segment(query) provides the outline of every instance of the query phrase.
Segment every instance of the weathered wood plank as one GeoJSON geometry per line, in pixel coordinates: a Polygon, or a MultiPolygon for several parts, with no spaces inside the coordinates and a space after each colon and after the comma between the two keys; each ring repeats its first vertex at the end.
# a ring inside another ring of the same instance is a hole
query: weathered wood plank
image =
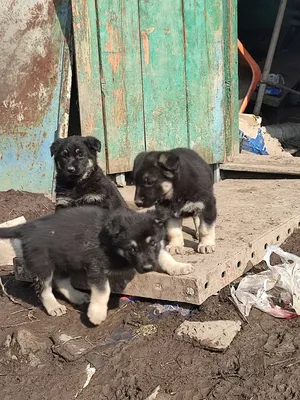
{"type": "Polygon", "coordinates": [[[143,111],[143,99],[141,69],[140,44],[138,10],[138,2],[130,0],[102,0],[97,2],[98,8],[102,67],[104,83],[104,101],[106,125],[107,153],[107,171],[111,173],[122,172],[131,170],[135,156],[140,152],[145,150],[143,111]]]}
{"type": "Polygon", "coordinates": [[[224,52],[225,87],[224,106],[224,118],[225,140],[225,151],[227,158],[239,152],[239,146],[238,111],[239,107],[238,70],[238,61],[237,38],[237,0],[223,0],[223,30],[224,52]]]}
{"type": "Polygon", "coordinates": [[[247,172],[268,173],[279,174],[296,175],[300,175],[300,159],[291,157],[283,156],[276,156],[248,154],[240,154],[233,157],[231,162],[227,162],[219,166],[223,170],[247,172]]]}
{"type": "Polygon", "coordinates": [[[225,155],[224,134],[224,68],[223,20],[222,7],[222,1],[218,0],[202,1],[184,0],[184,13],[186,64],[186,79],[188,106],[188,129],[190,141],[190,147],[204,157],[207,162],[212,163],[223,161],[225,155]]]}
{"type": "Polygon", "coordinates": [[[102,107],[100,63],[98,37],[97,14],[94,0],[72,0],[73,24],[74,39],[75,45],[78,91],[81,122],[81,132],[83,136],[91,135],[97,137],[102,143],[102,151],[99,157],[99,162],[102,168],[106,171],[105,150],[104,152],[105,140],[102,107]]]}
{"type": "Polygon", "coordinates": [[[142,52],[142,65],[144,96],[145,130],[146,134],[146,150],[158,150],[183,146],[188,146],[187,131],[185,76],[184,51],[184,42],[181,0],[166,0],[162,1],[150,0],[139,0],[140,6],[140,21],[142,52]]]}

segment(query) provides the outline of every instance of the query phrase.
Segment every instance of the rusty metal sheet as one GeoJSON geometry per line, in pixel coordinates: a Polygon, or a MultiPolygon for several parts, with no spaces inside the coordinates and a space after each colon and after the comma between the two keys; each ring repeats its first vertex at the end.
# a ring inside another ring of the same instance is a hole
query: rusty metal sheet
{"type": "Polygon", "coordinates": [[[0,0],[0,52],[1,56],[0,71],[0,171],[1,176],[0,185],[0,190],[12,189],[39,192],[51,192],[53,177],[53,161],[50,156],[49,148],[59,128],[60,122],[64,123],[59,132],[65,136],[69,102],[71,81],[70,76],[70,56],[68,48],[71,22],[71,8],[68,0],[29,0],[25,2],[21,0],[0,0]]]}

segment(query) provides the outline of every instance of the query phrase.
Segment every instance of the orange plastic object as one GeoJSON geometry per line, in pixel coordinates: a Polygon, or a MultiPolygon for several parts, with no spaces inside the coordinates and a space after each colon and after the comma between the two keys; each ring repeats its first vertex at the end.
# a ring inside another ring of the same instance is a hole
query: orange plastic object
{"type": "Polygon", "coordinates": [[[239,53],[247,63],[250,67],[252,72],[252,79],[247,93],[243,100],[243,101],[240,107],[240,113],[244,112],[249,102],[251,97],[257,86],[260,80],[261,74],[261,69],[245,48],[242,43],[238,39],[238,49],[239,53]]]}

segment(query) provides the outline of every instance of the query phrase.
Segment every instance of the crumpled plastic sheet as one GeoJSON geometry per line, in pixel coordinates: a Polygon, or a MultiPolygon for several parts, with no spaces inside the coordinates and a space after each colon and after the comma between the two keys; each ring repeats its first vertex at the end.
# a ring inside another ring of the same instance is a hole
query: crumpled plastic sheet
{"type": "Polygon", "coordinates": [[[238,309],[244,317],[249,316],[252,306],[275,317],[280,318],[291,318],[300,315],[300,258],[296,255],[285,252],[279,247],[275,246],[268,246],[264,260],[268,266],[268,270],[262,272],[254,275],[248,275],[243,278],[236,289],[231,286],[231,295],[238,309]],[[281,264],[272,266],[270,260],[272,253],[277,254],[281,260],[281,264]]]}

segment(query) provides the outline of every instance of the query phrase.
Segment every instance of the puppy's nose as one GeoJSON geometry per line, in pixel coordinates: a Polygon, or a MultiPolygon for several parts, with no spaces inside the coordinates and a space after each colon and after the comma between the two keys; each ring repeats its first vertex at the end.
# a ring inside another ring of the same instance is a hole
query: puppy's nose
{"type": "Polygon", "coordinates": [[[143,205],[143,200],[141,199],[137,199],[136,198],[135,203],[137,207],[142,207],[143,205]]]}
{"type": "Polygon", "coordinates": [[[75,172],[75,168],[73,166],[69,166],[67,169],[67,171],[71,173],[75,172]]]}

